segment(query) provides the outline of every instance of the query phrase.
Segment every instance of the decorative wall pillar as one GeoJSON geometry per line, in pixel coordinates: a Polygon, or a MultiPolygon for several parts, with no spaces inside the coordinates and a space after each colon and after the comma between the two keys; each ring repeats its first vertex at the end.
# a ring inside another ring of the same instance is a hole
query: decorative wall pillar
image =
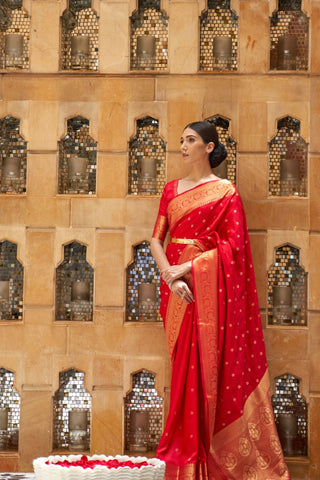
{"type": "Polygon", "coordinates": [[[308,156],[308,145],[300,135],[300,121],[289,116],[280,119],[277,123],[277,133],[269,143],[269,196],[288,196],[307,197],[308,156]]]}
{"type": "Polygon", "coordinates": [[[0,370],[0,451],[8,449],[13,450],[18,450],[20,421],[20,397],[18,393],[14,388],[14,373],[1,367],[0,370]]]}
{"type": "Polygon", "coordinates": [[[1,193],[12,194],[22,194],[26,193],[27,154],[27,143],[20,134],[20,120],[10,116],[6,116],[0,120],[0,156],[1,193]]]}
{"type": "Polygon", "coordinates": [[[161,321],[159,310],[160,302],[159,290],[160,286],[160,273],[155,261],[151,254],[149,242],[145,241],[140,244],[133,247],[133,251],[134,261],[128,265],[126,272],[127,277],[126,300],[126,321],[161,321]]]}
{"type": "Polygon", "coordinates": [[[59,146],[59,160],[58,183],[58,194],[96,194],[96,174],[97,152],[97,143],[89,134],[89,120],[79,116],[71,118],[67,122],[67,134],[58,142],[59,146]]]}
{"type": "Polygon", "coordinates": [[[161,195],[166,182],[166,146],[164,141],[159,135],[159,121],[151,117],[147,116],[137,120],[137,134],[129,140],[129,169],[128,188],[129,194],[140,195],[161,195]]]}
{"type": "Polygon", "coordinates": [[[199,71],[225,70],[237,71],[238,35],[238,16],[230,8],[230,0],[207,0],[207,9],[203,11],[200,17],[200,58],[199,71]]]}
{"type": "Polygon", "coordinates": [[[124,403],[125,425],[125,452],[131,452],[141,453],[149,451],[155,451],[160,440],[162,432],[162,418],[163,400],[158,394],[155,388],[155,375],[144,369],[132,375],[132,390],[126,395],[124,403]]]}
{"type": "Polygon", "coordinates": [[[76,70],[97,71],[99,64],[99,18],[96,13],[91,7],[91,0],[69,0],[69,8],[65,10],[61,18],[61,43],[60,70],[76,70]]]}
{"type": "Polygon", "coordinates": [[[27,12],[23,7],[23,0],[7,0],[0,3],[0,48],[1,68],[12,70],[22,69],[27,71],[29,68],[29,51],[30,29],[30,17],[27,12]]]}
{"type": "Polygon", "coordinates": [[[301,11],[301,0],[279,0],[278,6],[278,10],[273,13],[270,19],[270,70],[308,70],[309,25],[309,18],[301,11]]]}
{"type": "Polygon", "coordinates": [[[86,247],[77,242],[72,242],[64,247],[64,259],[56,270],[56,320],[59,321],[63,320],[68,321],[93,321],[93,303],[94,281],[94,273],[93,269],[86,260],[86,247]]]}
{"type": "Polygon", "coordinates": [[[161,10],[160,0],[156,0],[152,2],[149,0],[138,0],[138,9],[134,11],[130,19],[131,30],[130,33],[130,66],[131,70],[151,70],[162,71],[167,70],[168,60],[168,17],[166,13],[161,10]]]}
{"type": "Polygon", "coordinates": [[[88,449],[90,445],[91,419],[91,397],[84,387],[84,381],[85,373],[73,369],[59,373],[59,388],[55,393],[53,400],[53,430],[54,434],[53,443],[53,449],[65,448],[72,451],[83,451],[88,449]]]}
{"type": "Polygon", "coordinates": [[[268,271],[268,325],[289,326],[307,326],[307,275],[303,268],[299,265],[299,249],[287,244],[276,249],[275,254],[275,262],[268,271]]]}
{"type": "Polygon", "coordinates": [[[217,130],[219,136],[219,140],[225,147],[228,153],[227,157],[217,168],[213,169],[214,174],[221,178],[226,178],[232,182],[232,183],[236,184],[237,172],[237,146],[236,142],[232,138],[229,133],[229,120],[218,115],[208,118],[207,120],[215,126],[217,130]]]}

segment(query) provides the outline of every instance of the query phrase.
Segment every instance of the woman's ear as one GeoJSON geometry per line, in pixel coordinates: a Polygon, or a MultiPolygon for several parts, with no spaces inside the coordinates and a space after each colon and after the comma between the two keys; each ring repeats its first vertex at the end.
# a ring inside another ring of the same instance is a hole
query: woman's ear
{"type": "Polygon", "coordinates": [[[207,151],[209,154],[214,150],[215,146],[214,142],[210,142],[205,146],[207,147],[207,151]]]}

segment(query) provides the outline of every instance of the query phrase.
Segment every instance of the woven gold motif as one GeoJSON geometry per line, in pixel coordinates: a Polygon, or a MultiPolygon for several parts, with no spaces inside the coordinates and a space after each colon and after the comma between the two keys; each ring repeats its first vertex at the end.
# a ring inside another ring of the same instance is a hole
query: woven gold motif
{"type": "Polygon", "coordinates": [[[248,456],[251,452],[252,447],[250,441],[245,437],[241,437],[239,440],[239,451],[240,455],[244,457],[248,456]]]}
{"type": "Polygon", "coordinates": [[[257,424],[253,423],[249,423],[248,426],[250,438],[254,441],[258,441],[260,438],[261,434],[261,430],[260,428],[257,424]]]}
{"type": "Polygon", "coordinates": [[[258,480],[258,476],[256,471],[253,467],[249,466],[245,466],[243,470],[243,480],[258,480]]]}
{"type": "Polygon", "coordinates": [[[278,436],[274,435],[271,435],[270,440],[270,446],[272,450],[273,451],[277,454],[281,454],[280,453],[282,450],[280,442],[278,436]]]}
{"type": "Polygon", "coordinates": [[[231,452],[223,452],[222,455],[221,459],[221,463],[225,469],[226,468],[228,470],[232,470],[236,467],[237,463],[237,459],[235,455],[231,452]]]}
{"type": "Polygon", "coordinates": [[[264,470],[269,467],[271,461],[270,457],[266,452],[258,451],[257,454],[257,465],[258,465],[260,469],[264,470]]]}
{"type": "Polygon", "coordinates": [[[271,425],[273,421],[273,414],[271,410],[267,407],[264,407],[260,408],[260,416],[261,420],[264,425],[271,425]]]}

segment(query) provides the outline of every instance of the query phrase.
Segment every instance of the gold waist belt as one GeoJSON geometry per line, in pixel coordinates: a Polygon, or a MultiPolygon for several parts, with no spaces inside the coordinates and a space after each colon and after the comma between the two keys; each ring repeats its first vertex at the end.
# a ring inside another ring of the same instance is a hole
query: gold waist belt
{"type": "Polygon", "coordinates": [[[181,238],[183,239],[177,238],[172,238],[171,241],[173,243],[184,244],[195,245],[195,241],[193,239],[181,238]]]}

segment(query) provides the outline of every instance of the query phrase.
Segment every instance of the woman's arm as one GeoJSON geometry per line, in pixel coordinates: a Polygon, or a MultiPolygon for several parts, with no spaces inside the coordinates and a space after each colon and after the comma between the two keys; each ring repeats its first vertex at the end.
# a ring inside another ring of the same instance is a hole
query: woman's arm
{"type": "Polygon", "coordinates": [[[165,253],[163,246],[164,242],[158,238],[152,237],[150,244],[151,253],[155,260],[159,268],[161,273],[171,266],[170,265],[170,264],[165,253]]]}
{"type": "Polygon", "coordinates": [[[168,284],[170,284],[174,281],[182,277],[191,271],[191,261],[189,261],[178,265],[174,265],[170,266],[161,272],[163,280],[168,284]]]}
{"type": "Polygon", "coordinates": [[[163,241],[157,238],[152,237],[150,245],[151,252],[160,270],[161,275],[163,279],[167,284],[173,293],[174,293],[188,303],[194,302],[193,294],[185,281],[181,279],[185,274],[191,271],[191,261],[184,263],[180,265],[173,265],[171,266],[168,260],[163,247],[163,241]]]}

